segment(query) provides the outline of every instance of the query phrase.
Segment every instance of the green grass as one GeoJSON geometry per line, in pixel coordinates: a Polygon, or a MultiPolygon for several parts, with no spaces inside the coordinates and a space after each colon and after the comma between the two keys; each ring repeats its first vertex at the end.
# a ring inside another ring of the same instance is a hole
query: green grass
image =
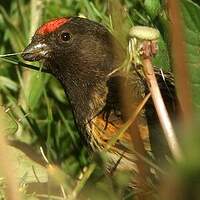
{"type": "MultiPolygon", "coordinates": [[[[96,155],[92,157],[88,153],[85,147],[81,143],[81,139],[75,127],[71,110],[61,86],[56,79],[50,75],[24,68],[10,62],[12,61],[23,61],[20,55],[5,59],[0,59],[0,103],[4,108],[8,109],[6,116],[3,110],[0,109],[1,132],[6,135],[9,140],[19,141],[22,148],[27,143],[33,150],[37,156],[43,159],[40,150],[41,146],[49,163],[61,167],[59,168],[49,168],[37,175],[40,179],[42,173],[49,172],[52,176],[45,185],[43,193],[39,194],[38,190],[31,190],[30,183],[26,181],[26,173],[18,175],[19,182],[25,184],[20,184],[19,188],[25,199],[41,199],[38,197],[44,197],[44,199],[62,199],[66,195],[72,199],[75,197],[78,199],[132,199],[134,195],[132,191],[125,190],[129,179],[129,174],[118,172],[112,177],[105,176],[105,171],[103,163],[104,159],[104,155],[96,155]],[[61,192],[60,184],[64,189],[64,193],[61,192]],[[81,180],[77,181],[79,176],[84,176],[81,180]],[[13,120],[17,122],[18,128],[16,132],[16,125],[13,120]]],[[[55,1],[51,0],[9,0],[0,3],[0,54],[21,52],[28,43],[31,37],[38,26],[44,22],[50,19],[62,16],[70,16],[83,15],[88,18],[102,23],[120,40],[123,45],[127,47],[127,37],[129,29],[132,25],[144,25],[157,27],[161,33],[161,38],[159,42],[160,51],[154,60],[154,64],[168,70],[171,66],[171,63],[168,46],[168,36],[166,33],[166,19],[160,14],[165,8],[164,1],[159,1],[161,12],[149,10],[140,0],[125,0],[121,3],[126,7],[125,11],[121,12],[122,7],[117,0],[110,0],[110,7],[108,7],[107,1],[93,0],[59,0],[55,1]]],[[[0,180],[0,190],[2,191],[4,187],[4,181],[0,180]]],[[[182,168],[187,167],[185,162],[180,170],[180,174],[184,171],[182,168]]],[[[34,63],[35,66],[41,67],[38,63],[34,63]]],[[[35,184],[41,185],[34,179],[35,184]]],[[[35,165],[29,163],[29,160],[27,165],[35,165]]],[[[158,190],[152,186],[154,191],[158,190]]],[[[28,173],[27,169],[23,169],[28,173]]]]}

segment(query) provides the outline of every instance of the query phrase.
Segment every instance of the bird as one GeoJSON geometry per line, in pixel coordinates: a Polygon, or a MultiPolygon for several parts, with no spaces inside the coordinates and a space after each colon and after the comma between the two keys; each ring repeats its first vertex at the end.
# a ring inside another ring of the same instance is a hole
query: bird
{"type": "MultiPolygon", "coordinates": [[[[126,57],[126,50],[107,28],[97,22],[85,18],[75,17],[60,17],[49,21],[39,27],[36,31],[29,45],[24,49],[22,57],[27,61],[41,61],[45,69],[58,79],[62,86],[70,103],[76,126],[85,146],[87,146],[89,151],[96,152],[100,152],[104,151],[107,157],[106,170],[110,171],[115,167],[120,170],[128,170],[137,171],[137,166],[135,163],[137,158],[132,147],[132,140],[127,130],[109,149],[107,145],[114,136],[117,131],[127,120],[123,113],[121,91],[122,88],[130,90],[132,108],[136,107],[139,103],[149,91],[144,79],[138,73],[134,68],[128,73],[119,73],[117,69],[123,64],[126,57]]],[[[156,112],[151,97],[138,117],[140,134],[143,143],[147,152],[155,151],[155,156],[162,159],[167,145],[161,134],[154,133],[158,130],[162,132],[156,112]],[[156,152],[155,147],[154,143],[158,143],[156,152]]],[[[173,75],[169,72],[164,74],[157,69],[156,75],[162,94],[168,108],[170,115],[174,116],[177,112],[176,95],[173,79],[173,75]]]]}

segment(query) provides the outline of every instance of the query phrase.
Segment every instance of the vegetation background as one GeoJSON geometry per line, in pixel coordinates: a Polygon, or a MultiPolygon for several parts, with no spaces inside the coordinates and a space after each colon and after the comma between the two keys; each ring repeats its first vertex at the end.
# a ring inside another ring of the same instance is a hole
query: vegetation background
{"type": "MultiPolygon", "coordinates": [[[[10,57],[0,57],[0,134],[6,136],[11,146],[7,147],[5,153],[13,157],[11,163],[0,179],[0,199],[5,199],[5,192],[10,186],[6,186],[4,177],[6,172],[12,184],[16,178],[18,182],[16,193],[24,199],[132,199],[141,190],[129,191],[126,188],[129,178],[129,174],[117,172],[115,176],[111,177],[105,176],[104,164],[104,155],[90,156],[81,142],[74,124],[70,108],[60,84],[50,75],[20,67],[17,62],[24,60],[18,55],[10,57]],[[41,167],[38,162],[46,167],[41,167]]],[[[129,29],[134,25],[143,25],[158,28],[161,34],[159,41],[159,51],[154,60],[154,65],[165,70],[173,70],[172,59],[168,26],[169,22],[167,8],[167,1],[161,0],[124,0],[120,1],[112,0],[8,0],[0,0],[0,55],[10,53],[21,52],[28,43],[37,27],[44,22],[50,19],[62,16],[74,16],[81,15],[104,24],[126,47],[129,29]]],[[[200,137],[199,133],[200,93],[200,2],[196,0],[181,0],[180,4],[185,38],[187,62],[189,72],[193,106],[195,112],[193,122],[187,134],[183,134],[186,139],[182,140],[185,159],[181,163],[173,164],[170,173],[165,168],[166,178],[162,187],[152,184],[152,190],[156,199],[200,199],[200,193],[200,137]],[[174,189],[174,194],[168,191],[174,189]]],[[[6,158],[0,158],[0,171],[3,171],[3,163],[7,163],[6,158]]],[[[12,199],[18,199],[17,195],[12,199]]],[[[39,67],[39,63],[34,63],[39,67]]]]}

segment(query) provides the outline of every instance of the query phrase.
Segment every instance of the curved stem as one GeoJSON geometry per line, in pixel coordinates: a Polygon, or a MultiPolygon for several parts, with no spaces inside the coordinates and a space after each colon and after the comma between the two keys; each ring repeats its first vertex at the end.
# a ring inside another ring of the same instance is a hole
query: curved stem
{"type": "Polygon", "coordinates": [[[144,72],[147,79],[149,88],[158,116],[159,119],[164,133],[170,149],[173,155],[176,160],[180,160],[182,156],[181,155],[181,151],[173,128],[165,105],[156,79],[154,71],[152,65],[151,58],[149,57],[145,58],[144,57],[143,62],[144,72]]]}

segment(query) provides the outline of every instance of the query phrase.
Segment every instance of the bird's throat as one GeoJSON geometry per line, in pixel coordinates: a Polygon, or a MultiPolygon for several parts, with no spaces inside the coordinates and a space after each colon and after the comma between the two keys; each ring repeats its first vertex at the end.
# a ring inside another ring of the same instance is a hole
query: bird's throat
{"type": "Polygon", "coordinates": [[[74,118],[76,120],[76,124],[79,126],[81,125],[82,127],[77,127],[82,129],[85,125],[101,111],[105,105],[108,91],[107,86],[107,80],[105,75],[99,73],[98,75],[93,73],[89,74],[82,74],[77,71],[72,72],[72,70],[71,69],[69,73],[66,69],[63,73],[60,73],[62,67],[56,66],[56,68],[54,63],[54,69],[50,69],[55,77],[59,80],[63,87],[70,104],[73,112],[74,118]]]}

